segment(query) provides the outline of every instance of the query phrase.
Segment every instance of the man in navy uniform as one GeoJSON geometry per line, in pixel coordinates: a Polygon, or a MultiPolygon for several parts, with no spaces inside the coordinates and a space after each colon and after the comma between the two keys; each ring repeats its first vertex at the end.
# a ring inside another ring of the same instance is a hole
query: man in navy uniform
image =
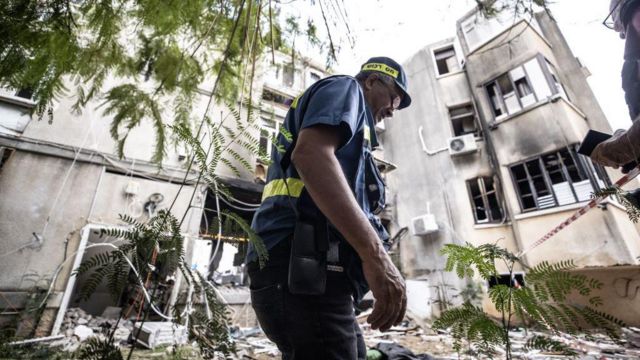
{"type": "Polygon", "coordinates": [[[386,252],[389,236],[376,214],[384,207],[384,183],[376,166],[371,152],[378,144],[374,127],[377,123],[410,105],[411,99],[407,92],[407,77],[401,65],[388,57],[375,57],[367,61],[356,76],[332,76],[318,81],[293,101],[283,124],[284,130],[278,136],[279,151],[273,151],[261,205],[254,218],[252,226],[268,248],[269,258],[265,267],[260,268],[255,248],[250,247],[247,260],[251,287],[251,300],[258,319],[267,337],[276,343],[285,359],[365,359],[366,349],[354,312],[354,306],[370,288],[375,299],[374,308],[367,320],[373,328],[384,331],[403,320],[406,308],[406,292],[404,280],[386,252]],[[311,256],[300,249],[315,249],[311,256]]]}
{"type": "Polygon", "coordinates": [[[622,73],[622,87],[625,93],[625,100],[628,106],[630,117],[633,123],[628,130],[618,130],[610,139],[599,144],[591,154],[591,159],[605,166],[619,167],[640,159],[640,123],[638,119],[640,115],[640,0],[611,0],[610,11],[614,24],[613,29],[620,33],[621,38],[625,39],[624,62],[622,73]]]}

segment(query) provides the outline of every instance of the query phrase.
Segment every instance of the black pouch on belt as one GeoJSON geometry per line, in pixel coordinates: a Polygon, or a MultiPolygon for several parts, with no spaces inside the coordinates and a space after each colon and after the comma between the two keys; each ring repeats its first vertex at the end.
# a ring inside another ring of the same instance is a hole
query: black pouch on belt
{"type": "Polygon", "coordinates": [[[288,284],[289,290],[292,294],[305,295],[319,295],[324,294],[326,286],[327,266],[328,234],[328,224],[326,219],[321,213],[311,217],[300,216],[297,220],[291,245],[291,251],[288,278],[288,284]]]}

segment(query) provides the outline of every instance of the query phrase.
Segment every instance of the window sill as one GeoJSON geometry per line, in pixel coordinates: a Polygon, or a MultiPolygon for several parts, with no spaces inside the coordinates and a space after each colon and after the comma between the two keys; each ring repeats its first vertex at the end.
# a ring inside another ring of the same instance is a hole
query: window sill
{"type": "Polygon", "coordinates": [[[549,208],[547,209],[539,210],[518,214],[513,217],[516,220],[521,220],[536,217],[548,215],[567,211],[576,210],[581,208],[586,205],[590,201],[583,201],[581,202],[575,203],[558,207],[549,208]]]}
{"type": "Polygon", "coordinates": [[[24,98],[10,95],[2,94],[0,94],[0,101],[23,107],[30,109],[34,108],[36,105],[36,103],[29,99],[24,98]]]}
{"type": "Polygon", "coordinates": [[[531,105],[513,114],[497,118],[494,118],[493,122],[488,125],[493,129],[497,128],[501,124],[514,119],[523,115],[537,108],[548,104],[553,102],[562,101],[564,102],[581,117],[586,120],[586,115],[575,106],[575,105],[558,94],[555,95],[531,105]]]}
{"type": "Polygon", "coordinates": [[[449,77],[464,73],[465,71],[461,69],[462,70],[459,70],[440,75],[436,73],[436,80],[438,80],[449,77]]]}
{"type": "Polygon", "coordinates": [[[473,228],[475,229],[473,230],[478,230],[496,228],[507,227],[511,226],[511,222],[507,222],[503,223],[492,223],[478,224],[474,224],[473,228]]]}

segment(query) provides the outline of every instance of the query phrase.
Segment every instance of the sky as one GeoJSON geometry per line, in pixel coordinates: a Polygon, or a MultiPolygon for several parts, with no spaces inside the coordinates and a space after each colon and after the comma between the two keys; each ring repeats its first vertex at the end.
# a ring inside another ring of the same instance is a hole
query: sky
{"type": "MultiPolygon", "coordinates": [[[[333,66],[337,73],[356,74],[360,65],[370,57],[383,55],[391,57],[401,63],[426,46],[445,38],[455,36],[455,22],[475,5],[475,0],[323,0],[326,14],[335,14],[334,5],[339,2],[346,10],[349,28],[353,38],[353,48],[347,38],[344,23],[338,25],[335,37],[340,37],[342,42],[337,64],[333,66]]],[[[588,80],[613,129],[627,128],[631,125],[620,85],[620,75],[624,42],[617,33],[601,25],[609,12],[609,0],[552,0],[551,10],[573,52],[590,71],[592,75],[588,80]]],[[[304,18],[306,10],[296,5],[298,14],[304,18]]],[[[321,18],[315,21],[319,27],[324,26],[321,18]]],[[[316,0],[314,12],[318,13],[318,1],[316,0]]]]}

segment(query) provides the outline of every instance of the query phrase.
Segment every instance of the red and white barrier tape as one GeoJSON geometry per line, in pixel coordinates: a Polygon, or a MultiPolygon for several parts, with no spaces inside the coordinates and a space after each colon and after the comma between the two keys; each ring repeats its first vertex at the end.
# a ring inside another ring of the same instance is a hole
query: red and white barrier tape
{"type": "MultiPolygon", "coordinates": [[[[531,245],[528,249],[522,251],[517,255],[520,257],[542,244],[582,216],[591,209],[595,207],[607,197],[600,197],[593,199],[586,205],[578,210],[570,217],[557,226],[531,245]]],[[[617,181],[613,186],[621,187],[636,177],[640,174],[640,166],[633,169],[617,181]]]]}

